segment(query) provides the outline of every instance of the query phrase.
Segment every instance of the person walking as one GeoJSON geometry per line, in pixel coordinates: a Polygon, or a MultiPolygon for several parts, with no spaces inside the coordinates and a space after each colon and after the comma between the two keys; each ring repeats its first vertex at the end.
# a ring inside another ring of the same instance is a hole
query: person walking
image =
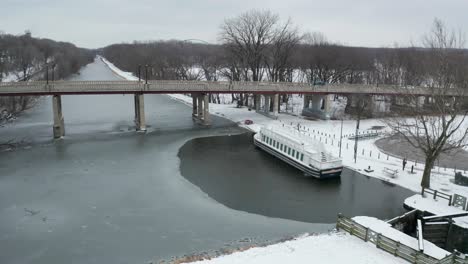
{"type": "Polygon", "coordinates": [[[402,166],[403,164],[402,169],[404,172],[407,162],[406,158],[403,159],[403,163],[402,166]]]}

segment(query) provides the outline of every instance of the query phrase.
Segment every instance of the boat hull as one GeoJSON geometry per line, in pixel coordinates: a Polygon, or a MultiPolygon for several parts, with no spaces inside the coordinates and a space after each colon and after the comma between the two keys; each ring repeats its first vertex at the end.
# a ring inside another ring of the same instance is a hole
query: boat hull
{"type": "Polygon", "coordinates": [[[257,140],[255,136],[253,138],[255,146],[272,155],[280,159],[294,167],[304,172],[305,177],[313,177],[321,179],[332,178],[340,177],[343,167],[339,167],[326,169],[322,170],[304,165],[304,164],[300,163],[293,159],[281,153],[257,140]]]}

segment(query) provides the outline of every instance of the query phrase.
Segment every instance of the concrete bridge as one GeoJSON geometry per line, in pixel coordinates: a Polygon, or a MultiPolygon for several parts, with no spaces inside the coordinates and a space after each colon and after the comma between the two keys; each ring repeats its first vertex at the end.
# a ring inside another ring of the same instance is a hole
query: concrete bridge
{"type": "MultiPolygon", "coordinates": [[[[279,93],[286,94],[356,94],[381,95],[407,95],[407,94],[424,96],[434,94],[434,89],[422,87],[405,87],[385,85],[343,84],[313,85],[302,83],[278,82],[222,82],[200,81],[178,81],[148,80],[147,82],[143,81],[52,81],[48,82],[42,81],[0,83],[0,96],[43,95],[91,94],[160,94],[183,93],[240,93],[263,94],[275,94],[279,93]]],[[[448,96],[458,96],[459,94],[454,90],[443,93],[448,96]]]]}
{"type": "Polygon", "coordinates": [[[403,87],[384,85],[345,84],[327,85],[312,85],[303,83],[239,82],[179,81],[148,80],[148,81],[39,81],[0,83],[0,96],[31,96],[52,95],[54,122],[53,129],[54,137],[59,138],[65,135],[64,118],[62,112],[61,95],[109,94],[134,94],[136,130],[141,131],[146,131],[144,108],[144,94],[192,94],[193,102],[193,119],[205,125],[210,125],[209,102],[209,93],[246,93],[260,95],[255,97],[256,110],[274,118],[278,116],[279,94],[304,94],[304,109],[327,113],[330,103],[328,94],[347,95],[363,94],[374,96],[403,96],[407,95],[418,96],[430,96],[436,94],[442,94],[446,96],[461,96],[457,89],[441,90],[436,88],[412,87],[403,87]],[[263,104],[263,111],[261,107],[261,100],[263,104]]]}

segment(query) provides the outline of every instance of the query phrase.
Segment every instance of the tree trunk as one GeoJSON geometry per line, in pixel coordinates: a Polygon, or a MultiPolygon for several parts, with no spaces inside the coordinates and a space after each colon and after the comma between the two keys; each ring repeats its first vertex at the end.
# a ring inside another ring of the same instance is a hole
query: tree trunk
{"type": "Polygon", "coordinates": [[[426,156],[424,172],[423,171],[423,176],[421,182],[421,187],[428,188],[430,188],[430,183],[431,169],[432,169],[436,159],[434,157],[430,156],[426,156]]]}

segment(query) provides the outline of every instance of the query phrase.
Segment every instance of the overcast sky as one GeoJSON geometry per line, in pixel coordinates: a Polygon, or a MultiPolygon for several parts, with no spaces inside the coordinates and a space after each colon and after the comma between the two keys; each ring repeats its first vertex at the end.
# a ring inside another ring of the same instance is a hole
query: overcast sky
{"type": "Polygon", "coordinates": [[[303,32],[312,31],[319,31],[325,34],[329,40],[353,46],[389,47],[397,43],[401,46],[419,43],[423,34],[429,30],[435,17],[442,19],[449,27],[458,29],[468,33],[468,0],[303,0],[272,0],[268,1],[248,0],[225,1],[221,0],[165,0],[47,0],[0,0],[1,13],[0,18],[0,30],[12,34],[21,34],[26,29],[31,30],[33,36],[72,42],[81,47],[94,48],[102,47],[113,43],[130,42],[135,40],[184,39],[200,39],[210,42],[216,42],[220,24],[226,18],[235,16],[251,9],[269,9],[278,14],[284,19],[290,17],[303,32]]]}

